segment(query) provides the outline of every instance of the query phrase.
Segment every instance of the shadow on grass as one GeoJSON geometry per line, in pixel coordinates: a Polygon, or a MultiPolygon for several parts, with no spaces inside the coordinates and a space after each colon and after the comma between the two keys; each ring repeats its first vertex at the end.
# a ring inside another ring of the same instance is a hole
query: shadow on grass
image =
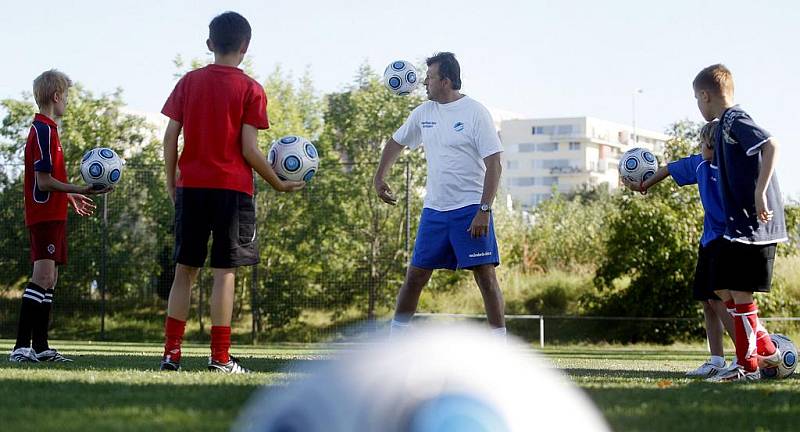
{"type": "MultiPolygon", "coordinates": [[[[74,361],[70,363],[27,363],[21,364],[6,362],[0,362],[0,370],[13,369],[92,371],[158,371],[161,358],[157,355],[150,355],[146,356],[125,354],[116,356],[80,355],[70,356],[74,361]]],[[[242,356],[238,357],[242,365],[254,372],[269,373],[302,371],[311,366],[326,360],[312,359],[280,359],[242,356]]],[[[207,370],[208,357],[188,356],[184,355],[181,362],[182,370],[194,372],[207,370]]],[[[164,375],[170,375],[166,371],[164,375]]],[[[4,382],[1,377],[0,382],[4,382]]]]}
{"type": "Polygon", "coordinates": [[[123,430],[127,431],[162,430],[227,430],[250,396],[262,386],[255,384],[187,384],[175,385],[168,383],[102,383],[35,381],[12,379],[0,379],[0,404],[2,408],[3,430],[123,430]]]}
{"type": "Polygon", "coordinates": [[[574,368],[563,368],[562,371],[571,377],[580,378],[590,378],[594,377],[603,378],[614,377],[636,379],[686,379],[685,372],[672,372],[660,370],[626,370],[604,369],[574,368]]]}
{"type": "Polygon", "coordinates": [[[728,383],[720,384],[700,382],[661,388],[589,388],[584,390],[603,412],[615,431],[665,431],[688,430],[718,431],[751,430],[766,430],[781,431],[796,430],[800,420],[800,393],[793,386],[777,387],[771,382],[747,383],[728,383]]]}

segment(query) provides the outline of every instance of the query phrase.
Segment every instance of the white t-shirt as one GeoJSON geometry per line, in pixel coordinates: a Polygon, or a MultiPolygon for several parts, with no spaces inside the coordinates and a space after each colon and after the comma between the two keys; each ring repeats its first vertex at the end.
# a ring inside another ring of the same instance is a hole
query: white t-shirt
{"type": "Polygon", "coordinates": [[[394,134],[392,138],[398,143],[413,150],[423,143],[427,165],[426,195],[423,206],[439,211],[448,211],[479,203],[482,196],[486,169],[483,159],[496,153],[503,151],[502,146],[490,114],[481,104],[466,96],[445,105],[432,101],[426,101],[413,110],[406,121],[394,134]]]}

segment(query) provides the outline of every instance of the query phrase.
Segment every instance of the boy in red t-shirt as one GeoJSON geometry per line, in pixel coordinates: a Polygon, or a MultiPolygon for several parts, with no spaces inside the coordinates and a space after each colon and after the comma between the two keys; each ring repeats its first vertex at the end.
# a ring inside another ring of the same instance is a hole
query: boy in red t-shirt
{"type": "Polygon", "coordinates": [[[243,373],[248,372],[229,353],[234,290],[235,267],[258,264],[259,257],[256,239],[255,210],[253,199],[253,168],[276,190],[286,192],[300,190],[306,183],[280,180],[257,145],[257,129],[267,129],[269,125],[266,109],[267,101],[263,87],[236,67],[242,62],[251,38],[251,27],[245,18],[234,12],[226,12],[214,18],[209,25],[208,49],[214,53],[214,63],[186,74],[177,84],[161,111],[170,119],[164,138],[164,152],[168,193],[175,206],[175,249],[176,271],[169,298],[165,328],[165,349],[160,370],[180,370],[181,344],[189,312],[191,287],[206,259],[208,236],[212,235],[210,264],[214,279],[211,298],[211,354],[207,369],[228,373],[243,373]],[[178,159],[178,139],[182,129],[184,136],[184,147],[178,159]]]}
{"type": "Polygon", "coordinates": [[[63,155],[55,119],[63,116],[66,110],[68,91],[73,82],[63,73],[54,69],[45,72],[35,79],[33,85],[34,98],[39,110],[32,123],[25,147],[24,200],[25,204],[25,222],[29,231],[33,266],[32,276],[23,294],[19,318],[17,340],[9,358],[10,362],[63,362],[72,361],[48,346],[48,330],[54,290],[58,275],[58,265],[67,264],[66,228],[68,202],[77,214],[83,216],[91,215],[96,208],[91,199],[82,194],[106,193],[109,189],[96,191],[89,186],[76,186],[68,183],[63,155]]]}

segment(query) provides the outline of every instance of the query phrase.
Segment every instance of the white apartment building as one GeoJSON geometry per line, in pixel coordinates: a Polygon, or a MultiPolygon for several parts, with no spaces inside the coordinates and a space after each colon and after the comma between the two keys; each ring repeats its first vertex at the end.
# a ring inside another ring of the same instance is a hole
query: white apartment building
{"type": "Polygon", "coordinates": [[[563,193],[569,193],[584,184],[596,185],[607,183],[612,190],[618,187],[618,161],[623,152],[634,147],[646,147],[658,155],[663,154],[665,143],[669,137],[664,134],[637,128],[635,132],[631,126],[588,117],[569,118],[525,119],[502,120],[500,127],[500,135],[504,148],[504,160],[503,185],[514,201],[519,203],[523,209],[531,208],[551,196],[554,190],[563,193]]]}

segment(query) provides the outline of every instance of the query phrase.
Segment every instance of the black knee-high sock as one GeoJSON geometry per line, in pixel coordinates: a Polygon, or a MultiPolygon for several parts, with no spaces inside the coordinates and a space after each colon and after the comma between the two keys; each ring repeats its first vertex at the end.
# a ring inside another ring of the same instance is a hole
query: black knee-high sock
{"type": "Polygon", "coordinates": [[[36,284],[29,282],[26,287],[23,293],[18,325],[18,329],[17,340],[14,349],[22,347],[30,347],[33,327],[39,316],[41,306],[46,294],[46,290],[36,284]]]}
{"type": "Polygon", "coordinates": [[[45,297],[40,305],[38,314],[32,328],[32,346],[35,352],[40,353],[49,349],[48,340],[48,334],[53,297],[54,290],[52,288],[45,291],[45,297]]]}

